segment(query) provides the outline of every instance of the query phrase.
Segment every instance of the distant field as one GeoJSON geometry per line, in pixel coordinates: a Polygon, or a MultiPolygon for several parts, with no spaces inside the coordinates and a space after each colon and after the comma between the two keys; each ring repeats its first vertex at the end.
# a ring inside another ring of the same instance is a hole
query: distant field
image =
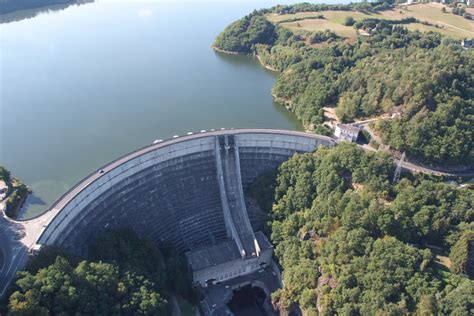
{"type": "Polygon", "coordinates": [[[269,20],[296,31],[315,31],[328,29],[333,31],[340,36],[353,40],[357,37],[357,33],[354,28],[343,25],[346,17],[351,16],[357,21],[366,18],[373,18],[393,20],[398,20],[410,17],[414,17],[421,21],[426,21],[432,24],[436,24],[440,27],[424,25],[420,23],[414,23],[405,25],[409,30],[432,31],[440,32],[445,35],[460,39],[474,37],[474,21],[465,19],[460,16],[454,15],[449,12],[444,14],[441,9],[444,5],[437,3],[429,3],[427,4],[417,4],[408,6],[406,10],[401,8],[385,11],[378,13],[366,13],[354,11],[332,11],[310,12],[280,15],[276,14],[271,14],[267,16],[269,20]],[[319,15],[323,15],[325,19],[313,19],[319,15]],[[290,21],[294,19],[298,19],[298,21],[290,21]]]}
{"type": "Polygon", "coordinates": [[[316,19],[310,19],[294,22],[286,22],[279,24],[285,27],[292,29],[294,31],[298,31],[302,30],[314,32],[315,31],[328,29],[333,31],[339,36],[344,37],[350,40],[355,40],[357,36],[357,32],[355,28],[346,26],[342,24],[334,22],[330,20],[316,19]]]}

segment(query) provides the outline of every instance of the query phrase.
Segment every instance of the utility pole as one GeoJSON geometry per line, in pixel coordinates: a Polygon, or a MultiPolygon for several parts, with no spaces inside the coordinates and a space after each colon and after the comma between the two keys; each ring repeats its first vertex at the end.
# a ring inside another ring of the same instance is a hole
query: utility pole
{"type": "Polygon", "coordinates": [[[400,181],[400,177],[402,168],[402,165],[404,161],[405,157],[405,152],[403,152],[401,157],[397,165],[397,167],[394,174],[393,183],[398,183],[400,181]]]}

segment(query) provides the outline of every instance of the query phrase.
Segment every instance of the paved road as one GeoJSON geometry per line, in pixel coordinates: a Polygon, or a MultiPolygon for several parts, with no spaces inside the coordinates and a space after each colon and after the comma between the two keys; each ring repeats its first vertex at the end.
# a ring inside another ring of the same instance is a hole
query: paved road
{"type": "MultiPolygon", "coordinates": [[[[402,164],[402,168],[409,171],[439,176],[458,177],[470,177],[474,176],[474,167],[469,170],[454,171],[438,170],[434,168],[430,168],[429,166],[424,166],[410,162],[405,160],[402,164]]],[[[359,122],[358,124],[371,135],[371,137],[381,144],[382,142],[379,136],[374,133],[368,126],[367,122],[359,122]]],[[[372,147],[368,145],[359,145],[365,150],[374,151],[378,151],[372,147]]],[[[397,165],[400,161],[396,158],[393,159],[397,165]]],[[[390,154],[392,154],[388,151],[384,151],[390,154]]]]}
{"type": "Polygon", "coordinates": [[[21,241],[21,227],[17,227],[5,218],[0,217],[0,250],[3,254],[3,260],[0,264],[0,298],[5,294],[9,284],[13,280],[16,275],[16,272],[26,264],[28,257],[28,249],[21,241]],[[19,232],[14,230],[19,228],[19,232]]]}

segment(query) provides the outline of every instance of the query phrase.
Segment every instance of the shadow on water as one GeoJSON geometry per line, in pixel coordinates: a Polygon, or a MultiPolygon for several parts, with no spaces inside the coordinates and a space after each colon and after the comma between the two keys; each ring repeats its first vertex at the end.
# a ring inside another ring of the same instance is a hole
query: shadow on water
{"type": "Polygon", "coordinates": [[[94,2],[96,0],[39,0],[37,1],[33,0],[29,1],[5,0],[0,9],[0,24],[15,22],[33,18],[42,13],[46,13],[52,11],[58,11],[63,10],[72,5],[81,5],[94,2]]]}
{"type": "Polygon", "coordinates": [[[235,291],[231,301],[227,304],[232,313],[237,316],[266,316],[267,314],[263,306],[266,298],[266,293],[260,288],[249,285],[239,289],[235,291]]]}
{"type": "Polygon", "coordinates": [[[25,210],[29,209],[32,206],[46,206],[47,204],[44,200],[32,193],[33,194],[29,194],[22,206],[17,216],[18,219],[25,219],[23,218],[24,216],[25,210]]]}
{"type": "Polygon", "coordinates": [[[264,67],[255,57],[241,54],[236,54],[226,53],[218,51],[214,51],[215,55],[220,59],[228,63],[238,66],[244,66],[253,67],[258,66],[260,67],[269,73],[270,73],[276,76],[278,72],[270,70],[264,67]]]}

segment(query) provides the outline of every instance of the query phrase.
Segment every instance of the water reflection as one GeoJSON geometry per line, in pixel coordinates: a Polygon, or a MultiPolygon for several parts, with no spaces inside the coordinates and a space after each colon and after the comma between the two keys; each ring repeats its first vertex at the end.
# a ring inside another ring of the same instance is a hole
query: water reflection
{"type": "Polygon", "coordinates": [[[81,5],[94,2],[96,0],[33,0],[27,1],[7,0],[2,2],[0,9],[0,24],[14,22],[26,19],[30,19],[35,17],[40,14],[63,10],[72,5],[81,5]]]}
{"type": "MultiPolygon", "coordinates": [[[[220,60],[228,64],[238,68],[237,69],[248,68],[249,72],[256,68],[254,67],[259,67],[276,79],[279,72],[267,69],[259,62],[257,58],[245,55],[235,54],[231,54],[218,51],[214,51],[214,55],[220,60]]],[[[301,131],[305,129],[304,128],[300,121],[298,121],[293,113],[289,111],[283,106],[273,101],[274,109],[289,121],[291,121],[294,125],[294,129],[301,131]]],[[[271,92],[265,92],[269,94],[271,92]]]]}

